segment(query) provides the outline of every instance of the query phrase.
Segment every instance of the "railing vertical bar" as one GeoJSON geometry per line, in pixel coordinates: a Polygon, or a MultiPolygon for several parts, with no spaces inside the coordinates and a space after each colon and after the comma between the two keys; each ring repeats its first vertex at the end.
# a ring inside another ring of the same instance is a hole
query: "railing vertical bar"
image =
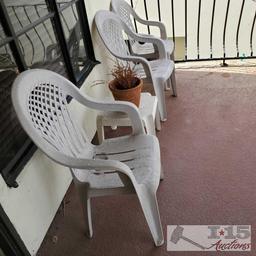
{"type": "Polygon", "coordinates": [[[20,48],[23,55],[24,57],[25,55],[25,51],[23,46],[20,41],[21,40],[18,40],[18,44],[20,48]]]}
{"type": "Polygon", "coordinates": [[[74,8],[74,4],[71,5],[72,11],[76,21],[78,20],[78,18],[75,12],[74,8]]]}
{"type": "MultiPolygon", "coordinates": [[[[24,34],[30,43],[32,47],[32,55],[31,64],[33,63],[35,52],[34,46],[31,39],[27,34],[28,33],[24,33],[24,34]]],[[[14,6],[11,6],[12,9],[17,20],[21,27],[22,28],[24,27],[19,18],[16,11],[14,6]]],[[[25,51],[23,46],[20,41],[20,45],[23,51],[23,52],[25,56],[25,51]]]]}
{"type": "Polygon", "coordinates": [[[185,60],[187,60],[187,14],[188,16],[187,7],[187,0],[185,0],[185,60]]]}
{"type": "Polygon", "coordinates": [[[172,14],[172,30],[174,46],[175,46],[175,40],[176,42],[175,37],[175,29],[174,14],[174,4],[173,0],[171,0],[172,14]]]}
{"type": "Polygon", "coordinates": [[[241,21],[243,13],[244,8],[245,0],[243,0],[240,12],[239,20],[237,29],[236,38],[236,46],[237,52],[237,56],[238,58],[240,54],[239,51],[239,44],[238,39],[239,41],[239,36],[241,21]]]}
{"type": "MultiPolygon", "coordinates": [[[[8,50],[7,45],[4,46],[5,52],[6,53],[8,54],[8,50]]],[[[1,38],[2,40],[2,37],[1,38]]]]}
{"type": "Polygon", "coordinates": [[[228,16],[229,12],[230,0],[228,0],[226,10],[225,20],[224,24],[223,37],[223,63],[225,62],[226,54],[226,31],[228,16]]]}
{"type": "Polygon", "coordinates": [[[70,29],[64,16],[62,12],[59,12],[59,13],[62,18],[62,20],[68,31],[70,34],[71,29],[70,29]]]}
{"type": "MultiPolygon", "coordinates": [[[[40,42],[41,42],[41,43],[43,47],[43,54],[44,58],[43,59],[47,58],[46,57],[46,49],[45,44],[44,44],[42,39],[37,30],[36,31],[36,27],[33,28],[33,29],[38,37],[40,42]]],[[[26,15],[26,16],[30,23],[32,23],[32,22],[29,16],[25,5],[24,7],[24,11],[26,15]]]]}
{"type": "MultiPolygon", "coordinates": [[[[144,0],[144,8],[145,12],[146,20],[148,20],[148,15],[147,2],[148,1],[144,0]]],[[[150,33],[150,28],[151,27],[147,26],[148,32],[149,35],[150,33]]]]}
{"type": "MultiPolygon", "coordinates": [[[[25,51],[23,46],[19,40],[18,41],[19,46],[21,49],[23,54],[25,55],[25,51]]],[[[20,22],[17,16],[16,15],[16,14],[13,9],[15,7],[9,7],[13,10],[14,14],[18,20],[19,22],[20,24],[20,22]]],[[[19,25],[22,27],[22,24],[19,25]]],[[[27,36],[26,33],[25,35],[27,36]]]]}
{"type": "MultiPolygon", "coordinates": [[[[53,45],[54,42],[55,43],[47,27],[44,22],[40,23],[42,24],[46,31],[53,45]]],[[[35,6],[36,12],[39,18],[41,17],[39,12],[38,9],[38,5],[35,6]]]]}
{"type": "Polygon", "coordinates": [[[199,0],[198,13],[198,18],[197,33],[197,58],[200,59],[200,28],[201,12],[201,0],[199,0]]]}
{"type": "Polygon", "coordinates": [[[213,0],[212,15],[211,24],[210,39],[210,58],[214,57],[213,56],[213,32],[214,22],[215,12],[216,0],[213,0]]]}
{"type": "MultiPolygon", "coordinates": [[[[135,19],[134,20],[134,24],[136,33],[138,33],[137,23],[135,19]]],[[[134,7],[133,0],[130,0],[131,6],[133,9],[134,7]]]]}
{"type": "Polygon", "coordinates": [[[252,43],[254,31],[255,24],[256,18],[256,11],[255,13],[252,25],[250,37],[250,42],[251,56],[253,56],[253,47],[252,43]]]}
{"type": "Polygon", "coordinates": [[[157,0],[158,10],[158,18],[160,22],[161,20],[161,11],[160,0],[157,0]]]}
{"type": "MultiPolygon", "coordinates": [[[[8,53],[8,50],[7,45],[4,45],[5,53],[8,53]]],[[[5,38],[1,35],[0,34],[0,39],[3,40],[5,38]]]]}

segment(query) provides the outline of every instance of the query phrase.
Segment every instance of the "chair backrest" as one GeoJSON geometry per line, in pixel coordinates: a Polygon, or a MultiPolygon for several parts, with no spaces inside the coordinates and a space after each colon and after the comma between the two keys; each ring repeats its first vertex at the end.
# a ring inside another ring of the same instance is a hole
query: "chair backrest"
{"type": "Polygon", "coordinates": [[[124,0],[112,0],[111,2],[111,6],[112,10],[116,13],[131,30],[135,32],[134,24],[133,23],[132,18],[134,18],[134,14],[135,12],[131,6],[124,0]]]}
{"type": "MultiPolygon", "coordinates": [[[[138,16],[132,7],[124,0],[112,0],[111,3],[111,7],[113,12],[115,12],[128,27],[128,28],[134,32],[136,32],[135,29],[133,22],[133,19],[138,16]]],[[[128,36],[130,47],[131,52],[133,53],[133,47],[136,42],[132,37],[128,36]]]]}
{"type": "Polygon", "coordinates": [[[19,120],[22,126],[34,143],[47,155],[58,162],[54,155],[54,151],[66,156],[76,157],[80,156],[82,152],[89,152],[85,156],[90,157],[93,146],[89,142],[86,135],[83,130],[73,119],[67,107],[67,97],[78,98],[79,90],[69,81],[63,77],[53,72],[48,70],[33,69],[21,73],[14,82],[12,89],[12,101],[19,120]]]}
{"type": "Polygon", "coordinates": [[[130,55],[128,47],[125,41],[124,34],[125,32],[123,28],[122,22],[118,16],[118,15],[112,12],[108,11],[98,11],[95,16],[95,20],[96,26],[100,36],[102,39],[105,45],[112,54],[117,57],[126,57],[130,55]]]}

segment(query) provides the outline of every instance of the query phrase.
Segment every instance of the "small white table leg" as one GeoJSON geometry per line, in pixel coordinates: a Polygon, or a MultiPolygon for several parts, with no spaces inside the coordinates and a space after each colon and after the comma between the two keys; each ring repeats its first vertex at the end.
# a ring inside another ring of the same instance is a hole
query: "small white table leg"
{"type": "Polygon", "coordinates": [[[144,116],[143,120],[145,128],[146,128],[147,134],[154,135],[154,136],[156,135],[155,130],[155,126],[154,119],[152,115],[149,116],[145,117],[144,116]]]}
{"type": "Polygon", "coordinates": [[[161,129],[160,114],[158,109],[157,107],[156,113],[155,122],[156,130],[158,131],[162,130],[161,129]]]}
{"type": "Polygon", "coordinates": [[[97,130],[98,140],[99,144],[101,144],[105,138],[104,133],[103,117],[104,116],[99,116],[101,115],[97,116],[97,130]]]}
{"type": "Polygon", "coordinates": [[[164,178],[164,171],[162,165],[161,167],[160,180],[161,182],[164,178]]]}

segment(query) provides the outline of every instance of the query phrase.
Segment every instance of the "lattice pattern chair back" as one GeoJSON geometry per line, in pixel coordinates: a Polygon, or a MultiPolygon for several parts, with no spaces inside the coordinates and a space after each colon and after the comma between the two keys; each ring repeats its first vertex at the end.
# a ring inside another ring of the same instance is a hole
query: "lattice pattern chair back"
{"type": "Polygon", "coordinates": [[[112,0],[111,2],[111,6],[115,11],[122,19],[131,30],[135,32],[135,30],[134,25],[132,20],[134,11],[130,5],[125,1],[121,0],[112,0]]]}
{"type": "MultiPolygon", "coordinates": [[[[112,0],[111,2],[111,6],[127,26],[134,32],[135,32],[135,28],[133,22],[133,18],[135,14],[134,10],[133,9],[126,1],[122,0],[112,0]]],[[[132,47],[135,42],[136,42],[133,38],[129,37],[129,42],[132,47]]]]}
{"type": "MultiPolygon", "coordinates": [[[[64,78],[50,71],[42,70],[35,70],[35,74],[34,79],[31,79],[31,73],[29,77],[24,74],[22,83],[14,88],[15,99],[13,99],[13,103],[18,105],[20,109],[20,113],[23,113],[24,117],[19,119],[23,126],[28,127],[26,130],[33,139],[34,141],[43,142],[43,143],[37,146],[45,148],[45,144],[50,149],[72,157],[78,157],[87,150],[90,151],[92,145],[88,141],[83,129],[73,120],[67,108],[67,97],[73,94],[68,91],[72,92],[74,85],[64,78]],[[31,129],[28,125],[32,125],[35,129],[31,129]],[[49,77],[49,71],[51,76],[49,77]]],[[[20,77],[15,80],[15,83],[19,83],[20,77]]]]}
{"type": "Polygon", "coordinates": [[[111,53],[118,57],[125,57],[130,55],[128,47],[125,41],[124,35],[125,33],[123,30],[121,22],[116,15],[110,12],[99,11],[95,16],[95,19],[97,26],[98,31],[105,45],[111,53]]]}

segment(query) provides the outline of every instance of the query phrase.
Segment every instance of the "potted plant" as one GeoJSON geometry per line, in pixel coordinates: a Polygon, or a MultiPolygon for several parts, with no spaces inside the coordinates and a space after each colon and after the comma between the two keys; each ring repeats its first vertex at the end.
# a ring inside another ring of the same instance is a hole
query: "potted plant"
{"type": "Polygon", "coordinates": [[[126,64],[118,62],[114,65],[114,66],[111,72],[111,73],[114,78],[114,79],[109,82],[109,88],[111,91],[115,100],[119,100],[132,102],[133,103],[138,107],[139,107],[140,101],[140,97],[143,83],[142,79],[140,79],[134,70],[128,62],[126,64]]]}

